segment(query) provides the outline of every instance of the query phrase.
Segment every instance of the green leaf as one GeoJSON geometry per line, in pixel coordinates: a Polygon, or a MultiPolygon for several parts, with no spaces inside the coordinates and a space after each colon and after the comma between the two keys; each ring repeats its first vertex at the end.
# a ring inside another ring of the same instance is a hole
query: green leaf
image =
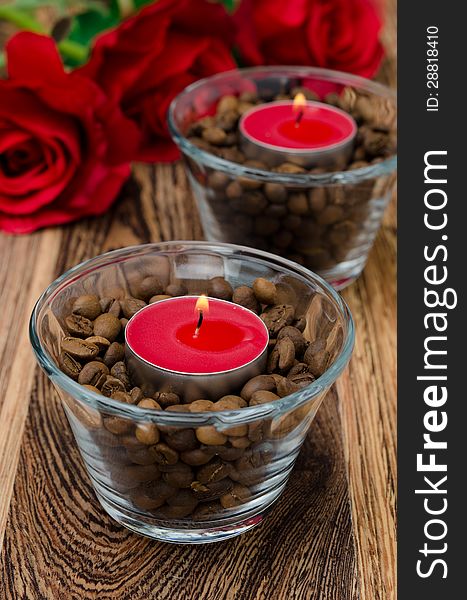
{"type": "Polygon", "coordinates": [[[235,5],[235,0],[221,0],[221,3],[224,4],[224,5],[229,12],[233,12],[235,5]]]}
{"type": "Polygon", "coordinates": [[[134,5],[136,9],[138,9],[148,4],[150,4],[154,1],[152,0],[133,0],[134,5]]]}
{"type": "Polygon", "coordinates": [[[117,0],[112,0],[106,10],[96,10],[94,7],[78,15],[74,19],[72,29],[69,36],[69,39],[85,46],[89,46],[95,36],[102,32],[115,26],[120,22],[120,14],[117,0]]]}

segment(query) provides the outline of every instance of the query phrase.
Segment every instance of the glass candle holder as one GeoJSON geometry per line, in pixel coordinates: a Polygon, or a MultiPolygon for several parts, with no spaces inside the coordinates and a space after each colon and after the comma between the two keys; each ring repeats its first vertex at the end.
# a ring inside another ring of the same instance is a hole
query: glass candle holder
{"type": "Polygon", "coordinates": [[[374,82],[344,73],[308,67],[260,67],[226,72],[197,82],[188,87],[172,102],[169,112],[169,127],[174,140],[180,148],[197,203],[206,240],[246,245],[283,256],[316,272],[339,290],[349,284],[361,273],[378,230],[386,206],[395,188],[396,99],[393,90],[374,82]],[[281,165],[277,152],[264,151],[260,144],[245,144],[238,124],[242,116],[261,104],[293,97],[296,91],[305,92],[308,100],[334,106],[347,112],[357,124],[358,130],[351,146],[341,153],[331,152],[332,160],[325,157],[318,167],[310,168],[308,156],[287,152],[281,165]]]}
{"type": "Polygon", "coordinates": [[[30,321],[30,337],[38,362],[57,389],[97,497],[104,508],[116,521],[134,531],[159,540],[180,543],[201,543],[217,541],[241,534],[258,524],[283,490],[310,425],[328,390],[346,366],[353,348],[354,332],[352,318],[346,305],[335,291],[319,277],[299,265],[261,251],[232,245],[203,242],[169,242],[131,247],[102,255],[76,266],[52,283],[37,302],[30,321]],[[224,277],[232,286],[251,285],[258,276],[273,280],[280,295],[306,323],[303,334],[307,340],[318,341],[326,360],[321,376],[303,389],[264,404],[231,410],[192,412],[182,406],[182,412],[144,408],[104,396],[84,387],[63,373],[57,365],[61,342],[67,334],[64,321],[77,297],[88,294],[117,299],[135,295],[142,278],[155,275],[164,286],[171,284],[183,287],[190,296],[204,294],[212,277],[224,277]],[[153,439],[143,443],[136,433],[150,429],[153,439]]]}

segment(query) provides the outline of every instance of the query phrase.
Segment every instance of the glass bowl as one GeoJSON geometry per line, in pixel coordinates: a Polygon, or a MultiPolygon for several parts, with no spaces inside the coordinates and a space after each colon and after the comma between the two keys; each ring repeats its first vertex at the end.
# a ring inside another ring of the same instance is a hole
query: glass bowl
{"type": "Polygon", "coordinates": [[[387,204],[395,187],[396,158],[395,154],[396,102],[394,91],[379,84],[350,74],[310,67],[260,67],[232,71],[201,80],[189,86],[172,101],[169,112],[169,129],[182,154],[199,209],[206,240],[236,243],[271,252],[290,259],[318,273],[337,289],[341,289],[353,281],[363,270],[387,204]],[[198,122],[201,118],[215,115],[215,126],[220,123],[228,132],[254,102],[265,102],[292,94],[303,89],[309,98],[327,102],[346,110],[356,120],[358,131],[350,162],[305,170],[298,168],[293,158],[284,165],[275,166],[249,159],[241,150],[241,136],[233,129],[217,147],[207,143],[198,122]],[[225,95],[238,97],[240,101],[235,110],[219,113],[219,101],[225,95]]]}
{"type": "Polygon", "coordinates": [[[131,247],[103,254],[71,269],[51,284],[39,299],[33,311],[30,324],[30,338],[38,362],[57,389],[96,494],[103,507],[116,521],[134,531],[152,538],[175,543],[202,543],[222,540],[242,533],[257,525],[283,490],[312,420],[326,393],[347,364],[353,348],[354,332],[351,314],[339,295],[322,279],[299,265],[264,252],[232,245],[203,242],[168,242],[131,247]],[[63,323],[77,297],[87,293],[119,299],[135,294],[135,285],[149,275],[156,275],[164,285],[184,283],[189,294],[205,293],[210,279],[222,275],[232,286],[249,285],[260,276],[274,281],[282,300],[294,307],[296,319],[307,319],[303,335],[310,341],[318,340],[327,359],[322,375],[307,387],[266,404],[216,412],[172,412],[139,407],[98,394],[65,375],[57,365],[61,341],[65,335],[63,323]],[[159,441],[170,446],[172,459],[163,461],[154,446],[141,443],[135,436],[136,427],[157,427],[159,441]],[[197,436],[202,427],[219,437],[215,445],[199,442],[197,436]],[[206,476],[207,469],[217,474],[206,476]]]}

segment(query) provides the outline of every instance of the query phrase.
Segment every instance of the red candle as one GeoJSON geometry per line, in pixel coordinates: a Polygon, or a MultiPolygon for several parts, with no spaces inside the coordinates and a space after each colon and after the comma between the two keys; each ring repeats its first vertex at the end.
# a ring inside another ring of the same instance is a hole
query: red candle
{"type": "Polygon", "coordinates": [[[267,155],[269,159],[276,157],[275,163],[299,157],[305,166],[319,165],[323,159],[327,162],[351,148],[357,129],[356,123],[349,114],[333,106],[318,102],[310,101],[297,104],[297,98],[293,101],[280,101],[268,103],[254,107],[244,114],[240,122],[240,132],[249,155],[261,158],[261,154],[267,155]]]}
{"type": "Polygon", "coordinates": [[[231,393],[249,379],[260,372],[264,365],[269,338],[267,328],[258,315],[239,305],[223,300],[194,296],[184,296],[167,299],[148,305],[133,316],[127,324],[125,332],[127,357],[133,378],[140,384],[153,382],[155,391],[162,385],[170,384],[173,390],[184,394],[190,384],[196,384],[196,391],[189,392],[190,397],[219,397],[225,393],[231,393]]]}
{"type": "Polygon", "coordinates": [[[239,305],[223,300],[209,298],[208,306],[201,310],[196,308],[199,297],[183,296],[160,301],[149,305],[134,315],[127,325],[125,334],[127,343],[140,358],[151,364],[173,372],[197,374],[221,372],[239,368],[257,358],[264,350],[268,343],[268,332],[262,320],[251,311],[239,305]],[[203,315],[202,323],[197,334],[195,334],[201,311],[203,315]]]}

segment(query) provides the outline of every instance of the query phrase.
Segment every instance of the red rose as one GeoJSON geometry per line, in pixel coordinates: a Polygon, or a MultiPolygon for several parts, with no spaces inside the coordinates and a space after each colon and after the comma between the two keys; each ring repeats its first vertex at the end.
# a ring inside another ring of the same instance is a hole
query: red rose
{"type": "Polygon", "coordinates": [[[0,81],[0,229],[15,233],[27,233],[42,227],[68,222],[84,216],[100,214],[106,211],[113,201],[129,173],[128,159],[138,143],[138,133],[132,122],[124,117],[115,103],[111,103],[95,83],[79,75],[65,73],[53,41],[49,38],[24,32],[13,37],[7,45],[8,79],[0,81]]]}
{"type": "Polygon", "coordinates": [[[268,64],[311,65],[349,72],[370,78],[377,70],[383,56],[383,50],[378,37],[381,27],[381,22],[372,0],[243,0],[235,16],[239,32],[237,41],[242,58],[248,63],[253,65],[268,64]]]}
{"type": "Polygon", "coordinates": [[[200,78],[236,67],[229,49],[234,39],[234,28],[232,20],[221,5],[203,0],[159,0],[128,19],[117,28],[99,37],[94,46],[89,63],[82,68],[82,72],[93,78],[109,93],[121,97],[121,105],[123,112],[138,125],[142,136],[142,141],[136,158],[145,161],[164,161],[177,159],[178,152],[168,133],[166,115],[170,102],[184,87],[200,78]]]}

